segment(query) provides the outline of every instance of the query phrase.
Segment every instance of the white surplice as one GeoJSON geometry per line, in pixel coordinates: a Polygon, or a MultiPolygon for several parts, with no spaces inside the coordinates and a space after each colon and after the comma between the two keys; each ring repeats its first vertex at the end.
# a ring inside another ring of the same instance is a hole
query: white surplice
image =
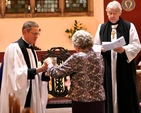
{"type": "MultiPolygon", "coordinates": [[[[124,46],[123,46],[125,50],[125,52],[127,56],[128,60],[127,61],[128,63],[132,61],[137,55],[141,49],[141,47],[138,35],[135,27],[133,23],[131,23],[129,38],[129,44],[124,46]]],[[[117,101],[117,89],[116,74],[116,65],[117,53],[112,50],[111,51],[111,69],[112,73],[111,71],[112,75],[111,74],[112,78],[112,88],[113,104],[113,113],[118,113],[117,104],[118,104],[117,101]]],[[[102,53],[101,52],[101,47],[102,47],[100,39],[100,35],[99,35],[101,24],[99,25],[94,38],[94,45],[93,47],[94,51],[102,53]]],[[[111,41],[115,40],[117,38],[116,35],[116,33],[113,40],[111,35],[111,41]]]]}
{"type": "MultiPolygon", "coordinates": [[[[8,94],[13,91],[20,100],[21,111],[24,107],[25,103],[27,94],[29,89],[30,82],[31,81],[27,80],[27,76],[28,68],[24,59],[23,53],[22,52],[18,44],[19,43],[11,43],[7,48],[4,55],[4,60],[3,75],[1,91],[0,98],[0,113],[9,113],[9,109],[8,94]]],[[[46,113],[46,106],[48,97],[47,82],[45,82],[41,81],[41,73],[35,75],[35,79],[32,80],[32,86],[31,105],[31,109],[32,109],[34,113],[46,113]]],[[[27,49],[29,56],[31,67],[32,68],[36,68],[36,63],[34,59],[34,55],[32,54],[31,49],[27,49]]],[[[37,58],[37,55],[36,56],[37,58]]]]}

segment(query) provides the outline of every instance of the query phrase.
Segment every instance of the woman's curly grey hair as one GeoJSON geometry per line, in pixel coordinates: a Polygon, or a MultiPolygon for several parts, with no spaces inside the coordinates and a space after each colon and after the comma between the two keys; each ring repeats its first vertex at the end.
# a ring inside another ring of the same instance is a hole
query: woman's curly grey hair
{"type": "Polygon", "coordinates": [[[93,36],[88,32],[84,30],[80,30],[76,31],[72,37],[72,42],[75,48],[76,47],[83,49],[88,49],[92,48],[93,44],[93,39],[92,41],[93,36]]]}

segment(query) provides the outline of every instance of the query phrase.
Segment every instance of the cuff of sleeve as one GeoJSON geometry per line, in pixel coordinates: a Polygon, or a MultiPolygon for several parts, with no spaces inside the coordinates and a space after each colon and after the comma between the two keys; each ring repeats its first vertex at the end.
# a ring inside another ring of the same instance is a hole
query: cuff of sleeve
{"type": "Polygon", "coordinates": [[[35,75],[38,74],[36,72],[36,68],[31,68],[33,69],[28,69],[28,79],[35,79],[35,75]]]}
{"type": "Polygon", "coordinates": [[[47,72],[43,72],[42,75],[42,81],[46,81],[46,82],[50,81],[50,77],[49,76],[45,76],[45,73],[47,72]]]}
{"type": "Polygon", "coordinates": [[[128,60],[127,56],[126,55],[125,51],[122,53],[125,59],[128,60]]]}
{"type": "Polygon", "coordinates": [[[128,64],[129,63],[135,58],[134,54],[133,57],[131,53],[133,52],[129,51],[127,50],[129,50],[128,46],[123,46],[125,50],[124,52],[125,52],[127,59],[128,64]]]}

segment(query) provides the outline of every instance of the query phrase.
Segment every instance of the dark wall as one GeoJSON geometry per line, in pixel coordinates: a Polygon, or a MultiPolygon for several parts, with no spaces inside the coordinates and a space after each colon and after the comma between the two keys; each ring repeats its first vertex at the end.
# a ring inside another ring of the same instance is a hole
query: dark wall
{"type": "MultiPolygon", "coordinates": [[[[123,9],[121,17],[125,20],[132,22],[135,26],[137,30],[138,34],[140,38],[141,41],[141,13],[140,15],[141,7],[141,0],[130,0],[135,2],[135,8],[131,11],[126,11],[123,9]]],[[[104,0],[104,19],[105,23],[108,19],[107,20],[107,15],[105,10],[107,5],[110,1],[113,1],[111,0],[104,0]]],[[[127,0],[116,0],[122,4],[123,1],[129,1],[127,0]]],[[[141,57],[141,51],[136,58],[137,61],[140,55],[141,57]]]]}

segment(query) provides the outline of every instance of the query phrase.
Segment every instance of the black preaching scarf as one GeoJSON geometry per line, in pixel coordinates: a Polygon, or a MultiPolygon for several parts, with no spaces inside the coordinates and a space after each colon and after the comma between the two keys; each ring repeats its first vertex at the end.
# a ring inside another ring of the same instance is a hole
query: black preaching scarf
{"type": "Polygon", "coordinates": [[[4,64],[4,60],[3,59],[1,64],[0,71],[0,93],[1,91],[2,80],[3,68],[4,64]]]}
{"type": "MultiPolygon", "coordinates": [[[[136,83],[136,72],[135,59],[133,60],[129,63],[127,63],[127,57],[125,53],[126,52],[119,54],[118,52],[117,55],[117,67],[116,71],[117,85],[117,93],[118,105],[118,109],[119,113],[127,112],[130,113],[138,113],[139,109],[138,102],[138,97],[136,83]]],[[[101,54],[103,55],[105,67],[104,80],[104,86],[106,94],[106,113],[113,113],[112,94],[112,90],[111,71],[111,51],[107,51],[104,53],[102,52],[101,54]]],[[[124,38],[127,46],[129,43],[129,39],[130,23],[126,21],[124,21],[121,17],[118,22],[114,24],[118,24],[118,25],[116,29],[117,33],[117,38],[120,38],[122,35],[124,38]]],[[[111,32],[112,30],[111,25],[114,25],[109,21],[101,25],[100,33],[100,37],[101,43],[105,41],[107,42],[107,41],[111,42],[111,32]]]]}
{"type": "Polygon", "coordinates": [[[32,88],[32,78],[33,80],[36,74],[36,72],[32,72],[36,69],[31,69],[31,67],[28,53],[26,48],[30,48],[32,51],[35,58],[36,66],[37,68],[37,61],[35,53],[33,49],[33,47],[28,44],[21,38],[17,41],[19,45],[19,47],[20,47],[24,57],[26,63],[28,67],[28,79],[30,79],[30,85],[28,93],[26,98],[25,107],[30,107],[31,100],[32,88]]]}

